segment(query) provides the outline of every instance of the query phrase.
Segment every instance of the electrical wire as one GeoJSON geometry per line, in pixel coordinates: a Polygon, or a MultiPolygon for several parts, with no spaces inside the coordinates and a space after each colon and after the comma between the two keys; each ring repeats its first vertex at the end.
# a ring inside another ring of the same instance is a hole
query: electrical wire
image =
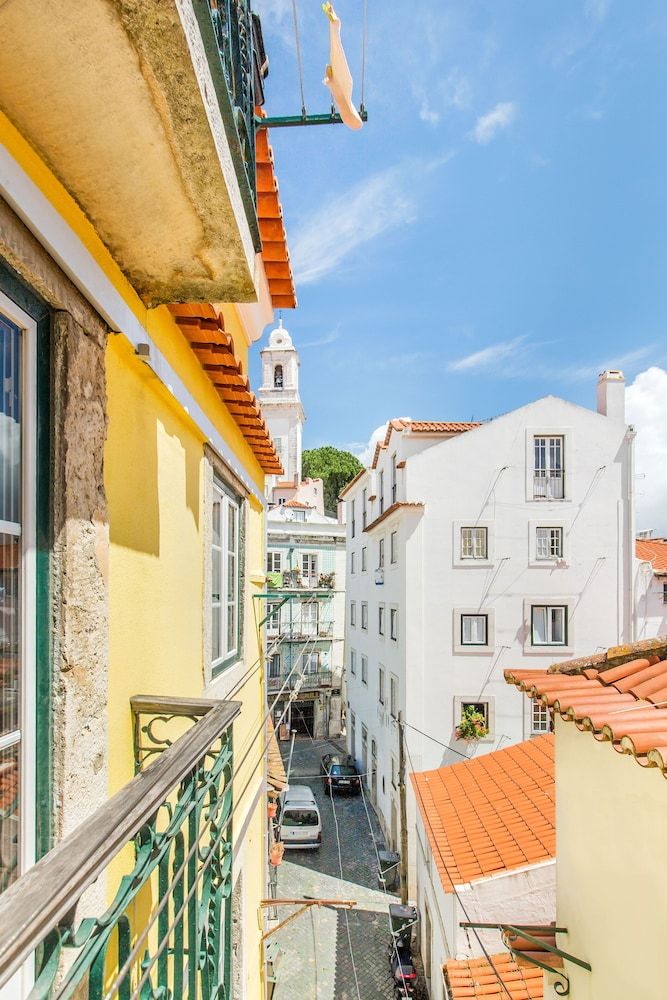
{"type": "MultiPolygon", "coordinates": [[[[133,995],[133,999],[146,981],[152,967],[166,945],[170,935],[192,894],[195,890],[202,873],[207,869],[215,854],[215,850],[241,802],[265,753],[263,748],[258,760],[251,770],[249,778],[237,797],[229,814],[221,825],[216,841],[211,845],[197,877],[174,921],[167,931],[160,946],[133,995]]],[[[142,945],[156,920],[170,899],[169,895],[165,894],[140,934],[131,952],[106,994],[104,1000],[109,1000],[136,958],[142,945]]],[[[232,780],[246,761],[254,744],[263,731],[266,723],[296,668],[300,658],[305,657],[307,642],[299,655],[274,701],[268,709],[242,759],[232,773],[232,780]]],[[[218,810],[214,808],[202,827],[198,836],[172,880],[172,884],[178,881],[184,873],[188,863],[197,850],[199,843],[207,829],[218,816],[218,810]]],[[[292,690],[287,700],[279,721],[283,718],[299,689],[297,684],[292,690]]],[[[302,680],[305,673],[305,665],[299,678],[302,680]]],[[[220,807],[225,799],[221,796],[218,803],[220,807]]]]}
{"type": "MultiPolygon", "coordinates": [[[[419,786],[413,782],[414,789],[420,801],[422,815],[428,825],[431,843],[435,845],[443,867],[450,881],[453,893],[468,923],[471,923],[469,914],[456,887],[454,880],[447,866],[433,829],[419,786]]],[[[476,927],[471,927],[484,956],[493,972],[500,986],[509,1000],[512,1000],[511,993],[502,979],[485,946],[476,927]]],[[[404,746],[408,757],[411,774],[415,773],[409,748],[408,741],[404,739],[404,746]]]]}
{"type": "Polygon", "coordinates": [[[361,66],[360,106],[360,110],[364,111],[365,77],[366,41],[367,39],[367,0],[364,0],[363,7],[362,51],[361,66]]]}
{"type": "Polygon", "coordinates": [[[296,0],[292,0],[292,8],[294,27],[296,53],[302,108],[302,115],[306,117],[306,111],[303,78],[301,52],[296,0]]]}

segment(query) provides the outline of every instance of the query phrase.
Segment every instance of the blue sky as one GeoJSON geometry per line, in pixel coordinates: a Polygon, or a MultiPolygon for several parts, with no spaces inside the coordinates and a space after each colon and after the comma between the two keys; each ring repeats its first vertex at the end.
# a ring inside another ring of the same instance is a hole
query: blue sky
{"type": "MultiPolygon", "coordinates": [[[[565,0],[548,4],[529,0],[415,0],[408,4],[369,2],[365,101],[370,119],[360,133],[341,126],[276,130],[271,133],[300,307],[283,318],[301,354],[302,394],[307,415],[306,447],[329,443],[360,449],[376,427],[395,414],[425,419],[476,419],[494,416],[550,392],[592,407],[598,370],[622,366],[630,384],[639,374],[667,362],[667,7],[659,0],[565,0]]],[[[300,106],[290,0],[257,0],[270,60],[266,107],[269,114],[298,113],[300,106]]],[[[298,0],[308,111],[327,110],[328,93],[321,83],[328,53],[328,27],[319,0],[298,0]]],[[[359,78],[362,0],[340,0],[335,6],[343,22],[343,37],[356,85],[359,78]]],[[[645,414],[647,402],[639,381],[637,412],[645,414]]]]}

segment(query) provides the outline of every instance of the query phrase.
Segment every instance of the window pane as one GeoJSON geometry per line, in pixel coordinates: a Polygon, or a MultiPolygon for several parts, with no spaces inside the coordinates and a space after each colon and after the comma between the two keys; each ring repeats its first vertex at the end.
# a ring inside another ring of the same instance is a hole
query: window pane
{"type": "Polygon", "coordinates": [[[19,805],[20,785],[19,776],[20,742],[0,752],[0,893],[16,880],[19,874],[20,846],[20,816],[19,805]]]}
{"type": "Polygon", "coordinates": [[[553,643],[564,644],[564,609],[559,607],[550,609],[551,621],[551,640],[553,643]]]}
{"type": "Polygon", "coordinates": [[[213,545],[221,545],[221,504],[219,500],[215,500],[213,503],[212,516],[212,539],[213,545]]]}
{"type": "Polygon", "coordinates": [[[20,544],[14,536],[0,533],[0,735],[18,730],[20,726],[20,622],[19,577],[20,544]]]}
{"type": "Polygon", "coordinates": [[[542,607],[532,607],[532,627],[533,643],[538,644],[544,644],[548,642],[546,621],[547,623],[546,608],[542,607]]]}
{"type": "Polygon", "coordinates": [[[21,521],[21,426],[20,422],[21,406],[20,380],[21,330],[12,323],[0,315],[0,363],[2,370],[2,383],[0,397],[0,519],[16,524],[21,521]]]}

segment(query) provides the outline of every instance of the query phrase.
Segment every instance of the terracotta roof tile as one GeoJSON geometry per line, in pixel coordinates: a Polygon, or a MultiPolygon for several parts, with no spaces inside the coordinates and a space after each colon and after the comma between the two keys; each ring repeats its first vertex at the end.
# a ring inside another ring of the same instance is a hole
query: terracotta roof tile
{"type": "Polygon", "coordinates": [[[408,508],[419,509],[423,508],[424,504],[420,502],[403,502],[399,501],[389,506],[386,510],[363,529],[364,532],[368,532],[372,530],[385,520],[387,518],[400,509],[408,508]]]}
{"type": "MultiPolygon", "coordinates": [[[[653,653],[607,667],[608,659],[575,675],[566,673],[567,664],[558,664],[559,672],[550,674],[535,670],[505,670],[505,679],[533,698],[541,699],[566,721],[573,721],[581,731],[590,731],[596,739],[610,742],[618,752],[632,754],[641,766],[657,766],[667,777],[667,660],[653,653]]],[[[575,669],[579,669],[580,661],[571,661],[575,669]]],[[[618,653],[618,648],[608,652],[618,653]]]]}
{"type": "Polygon", "coordinates": [[[272,440],[266,427],[257,401],[244,374],[241,361],[235,356],[232,339],[225,331],[223,318],[210,303],[171,304],[169,308],[175,320],[205,372],[245,438],[265,474],[282,474],[283,470],[272,440]]]}
{"type": "Polygon", "coordinates": [[[294,508],[307,509],[311,509],[311,505],[304,503],[293,498],[285,502],[282,506],[287,507],[294,508]]]}
{"type": "Polygon", "coordinates": [[[484,957],[462,960],[450,960],[443,966],[443,973],[451,1000],[508,1000],[508,993],[511,1000],[541,1000],[544,996],[544,977],[541,969],[533,966],[520,966],[510,953],[504,952],[489,956],[493,965],[484,957]]]}
{"type": "MultiPolygon", "coordinates": [[[[258,221],[262,243],[262,256],[272,301],[274,308],[295,308],[297,303],[281,206],[279,199],[278,183],[275,175],[273,153],[268,141],[268,130],[260,127],[256,132],[256,160],[257,206],[258,221]]],[[[264,112],[260,109],[256,109],[257,116],[263,117],[264,112]]]]}
{"type": "Polygon", "coordinates": [[[381,451],[389,445],[392,432],[401,432],[406,429],[412,433],[437,434],[446,434],[453,435],[474,429],[480,426],[480,422],[422,421],[415,421],[404,418],[394,418],[388,421],[384,441],[377,442],[371,467],[375,469],[381,451]]]}
{"type": "Polygon", "coordinates": [[[412,776],[421,813],[445,891],[451,891],[452,884],[459,884],[550,859],[555,856],[555,802],[553,734],[544,735],[480,757],[412,776]]]}
{"type": "Polygon", "coordinates": [[[650,562],[655,573],[662,574],[667,574],[667,539],[636,539],[636,557],[644,561],[650,562]]]}

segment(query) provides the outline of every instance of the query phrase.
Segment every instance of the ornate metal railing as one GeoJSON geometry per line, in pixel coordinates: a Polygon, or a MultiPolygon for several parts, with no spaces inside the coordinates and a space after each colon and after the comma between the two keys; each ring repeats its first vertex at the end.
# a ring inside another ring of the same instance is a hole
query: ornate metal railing
{"type": "Polygon", "coordinates": [[[194,6],[207,55],[246,213],[257,251],[262,250],[256,213],[255,105],[264,101],[255,91],[266,71],[265,57],[256,58],[255,49],[262,46],[259,20],[252,14],[248,0],[194,0],[194,6]]]}
{"type": "MultiPolygon", "coordinates": [[[[300,676],[290,677],[289,690],[293,690],[297,683],[300,691],[312,691],[321,687],[327,688],[341,684],[341,672],[330,669],[322,669],[311,672],[307,672],[300,676]]],[[[289,675],[288,670],[276,676],[270,676],[266,679],[269,693],[277,691],[282,687],[289,675]]]]}
{"type": "Polygon", "coordinates": [[[240,709],[236,703],[140,698],[132,700],[135,722],[135,753],[139,767],[149,765],[0,896],[0,988],[16,973],[36,978],[28,995],[35,1000],[49,997],[134,1000],[200,997],[204,1000],[231,1000],[231,907],[232,721],[240,709]],[[113,884],[117,886],[109,904],[95,900],[113,884]]]}

